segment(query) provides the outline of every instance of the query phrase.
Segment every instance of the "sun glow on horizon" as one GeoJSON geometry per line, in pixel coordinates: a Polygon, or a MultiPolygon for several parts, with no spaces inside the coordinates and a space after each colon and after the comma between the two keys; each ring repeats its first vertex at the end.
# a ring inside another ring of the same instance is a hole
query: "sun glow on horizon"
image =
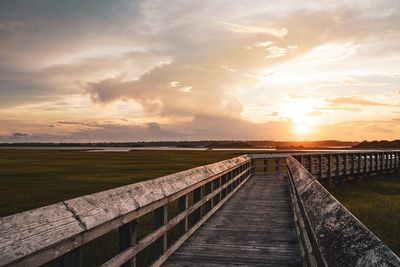
{"type": "Polygon", "coordinates": [[[304,135],[308,134],[312,132],[314,127],[320,123],[320,121],[317,115],[318,114],[317,108],[320,104],[320,101],[318,99],[308,98],[292,100],[286,102],[282,104],[282,111],[281,116],[290,119],[294,125],[294,131],[299,135],[304,135]]]}

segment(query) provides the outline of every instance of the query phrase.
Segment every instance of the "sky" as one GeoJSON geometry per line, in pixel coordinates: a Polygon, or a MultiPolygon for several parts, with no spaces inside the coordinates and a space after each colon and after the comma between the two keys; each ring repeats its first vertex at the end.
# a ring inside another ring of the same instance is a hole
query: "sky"
{"type": "Polygon", "coordinates": [[[195,1],[61,0],[1,0],[0,5],[0,142],[79,142],[224,139],[235,140],[375,140],[400,138],[400,0],[355,1],[256,1],[237,1],[231,0],[195,1]]]}

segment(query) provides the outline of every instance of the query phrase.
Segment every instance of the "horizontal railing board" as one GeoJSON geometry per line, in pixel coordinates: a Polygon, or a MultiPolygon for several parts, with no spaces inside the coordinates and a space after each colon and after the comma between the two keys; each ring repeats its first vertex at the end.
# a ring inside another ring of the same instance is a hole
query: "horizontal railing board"
{"type": "Polygon", "coordinates": [[[322,266],[400,266],[400,259],[380,240],[355,217],[338,201],[297,161],[290,156],[287,160],[290,178],[293,182],[299,202],[303,211],[305,219],[309,227],[308,236],[316,242],[318,252],[322,259],[318,264],[322,266]]]}
{"type": "Polygon", "coordinates": [[[249,160],[248,156],[242,156],[221,162],[194,168],[189,170],[142,182],[81,197],[66,201],[65,202],[70,206],[86,225],[88,229],[92,228],[115,218],[123,215],[162,199],[170,196],[188,187],[196,184],[208,178],[230,169],[249,160]]]}
{"type": "Polygon", "coordinates": [[[24,256],[37,252],[39,249],[50,246],[82,232],[83,228],[70,211],[66,207],[62,202],[6,217],[0,219],[0,265],[4,265],[24,256]]]}
{"type": "Polygon", "coordinates": [[[347,154],[352,155],[350,154],[369,153],[389,153],[400,152],[400,150],[315,150],[311,151],[292,151],[284,152],[270,153],[248,154],[252,159],[258,159],[279,158],[286,158],[290,156],[308,156],[313,155],[311,156],[324,155],[332,155],[340,154],[342,155],[347,154]]]}
{"type": "Polygon", "coordinates": [[[134,216],[125,216],[142,209],[148,212],[155,208],[150,206],[154,203],[160,202],[157,206],[166,204],[169,197],[212,177],[218,175],[249,161],[250,157],[246,155],[176,173],[158,178],[97,193],[69,200],[44,207],[0,218],[0,265],[16,264],[24,260],[23,265],[27,265],[32,261],[36,265],[61,255],[127,222],[134,216]]]}

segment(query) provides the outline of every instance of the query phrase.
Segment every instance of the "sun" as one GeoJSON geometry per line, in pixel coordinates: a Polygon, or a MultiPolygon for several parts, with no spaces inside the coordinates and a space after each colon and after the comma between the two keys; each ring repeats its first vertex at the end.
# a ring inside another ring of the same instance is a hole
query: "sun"
{"type": "Polygon", "coordinates": [[[285,101],[282,105],[282,117],[290,119],[294,125],[294,132],[298,134],[303,136],[312,132],[313,128],[318,124],[319,124],[319,120],[318,116],[315,116],[315,112],[320,103],[319,99],[309,98],[301,98],[299,99],[292,99],[285,101]]]}
{"type": "Polygon", "coordinates": [[[295,125],[295,127],[294,128],[296,133],[301,134],[305,134],[310,132],[311,130],[311,128],[305,125],[295,125]]]}

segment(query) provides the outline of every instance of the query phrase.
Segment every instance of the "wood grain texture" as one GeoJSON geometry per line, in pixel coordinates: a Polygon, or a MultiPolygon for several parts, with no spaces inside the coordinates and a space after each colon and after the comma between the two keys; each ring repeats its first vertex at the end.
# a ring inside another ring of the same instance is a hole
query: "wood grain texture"
{"type": "MultiPolygon", "coordinates": [[[[48,247],[56,243],[69,237],[69,236],[78,234],[84,231],[83,227],[76,219],[63,203],[59,203],[10,216],[0,218],[0,265],[5,265],[18,259],[35,253],[39,247],[44,248],[48,247]]],[[[45,252],[47,256],[55,257],[61,255],[57,248],[45,252]]],[[[37,261],[36,256],[31,261],[37,261]]],[[[29,265],[29,260],[25,265],[29,265]]]]}
{"type": "Polygon", "coordinates": [[[282,176],[254,176],[218,211],[184,244],[167,260],[164,266],[294,266],[302,266],[295,229],[290,196],[287,180],[282,176]]]}
{"type": "Polygon", "coordinates": [[[292,156],[287,159],[290,176],[296,189],[296,193],[302,212],[303,219],[307,225],[307,232],[309,239],[313,241],[313,251],[314,255],[319,255],[320,261],[316,261],[322,266],[400,266],[400,259],[339,202],[297,161],[292,156]]]}

